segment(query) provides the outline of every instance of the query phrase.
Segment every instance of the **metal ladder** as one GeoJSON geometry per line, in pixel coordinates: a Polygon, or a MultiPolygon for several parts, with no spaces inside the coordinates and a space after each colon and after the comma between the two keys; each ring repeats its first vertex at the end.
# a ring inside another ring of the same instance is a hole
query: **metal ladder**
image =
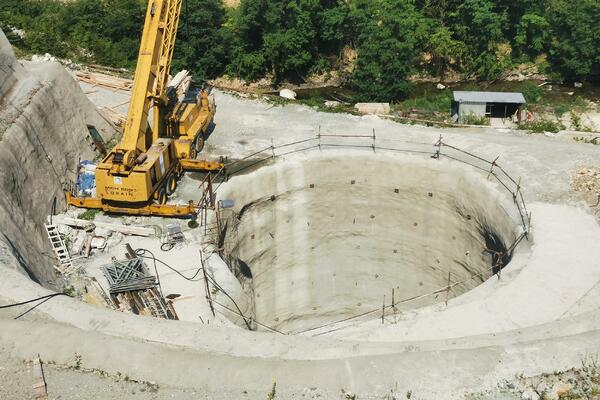
{"type": "Polygon", "coordinates": [[[45,225],[46,231],[52,247],[57,257],[59,264],[54,266],[56,270],[63,274],[67,274],[71,273],[73,269],[73,265],[72,260],[68,251],[61,237],[57,226],[50,223],[45,225]]]}

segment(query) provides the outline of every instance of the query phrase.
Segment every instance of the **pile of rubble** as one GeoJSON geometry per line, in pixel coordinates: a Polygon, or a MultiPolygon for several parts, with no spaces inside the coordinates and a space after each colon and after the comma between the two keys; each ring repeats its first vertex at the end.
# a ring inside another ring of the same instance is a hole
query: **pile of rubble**
{"type": "Polygon", "coordinates": [[[580,368],[575,368],[564,371],[559,371],[528,377],[519,374],[512,380],[501,381],[496,389],[480,393],[468,395],[467,400],[488,400],[492,399],[503,400],[550,400],[573,399],[596,399],[600,397],[600,373],[597,357],[583,357],[580,368]]]}
{"type": "Polygon", "coordinates": [[[598,220],[600,220],[600,167],[584,166],[573,171],[571,175],[571,181],[570,179],[571,188],[577,195],[580,200],[584,200],[590,207],[591,211],[595,214],[598,220]]]}
{"type": "Polygon", "coordinates": [[[582,193],[590,197],[592,201],[597,200],[600,195],[600,167],[591,167],[581,167],[572,172],[571,179],[571,186],[572,190],[582,193]]]}

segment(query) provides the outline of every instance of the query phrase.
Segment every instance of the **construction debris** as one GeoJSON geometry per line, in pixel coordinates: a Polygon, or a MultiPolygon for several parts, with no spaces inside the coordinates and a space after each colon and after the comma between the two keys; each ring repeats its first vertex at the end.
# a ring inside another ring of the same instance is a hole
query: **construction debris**
{"type": "Polygon", "coordinates": [[[325,107],[330,108],[335,108],[341,105],[342,105],[342,103],[338,101],[334,100],[328,100],[324,102],[325,107]]]}
{"type": "Polygon", "coordinates": [[[81,71],[76,71],[76,80],[84,82],[97,86],[105,87],[118,90],[130,91],[133,86],[133,80],[103,74],[81,71]]]}
{"type": "Polygon", "coordinates": [[[161,245],[161,250],[166,251],[170,250],[179,243],[185,242],[185,237],[179,224],[167,224],[167,233],[164,241],[161,245]]]}
{"type": "Polygon", "coordinates": [[[600,196],[600,167],[580,167],[572,173],[571,178],[571,185],[572,189],[576,191],[590,194],[593,196],[600,196]]]}
{"type": "Polygon", "coordinates": [[[101,268],[109,284],[109,290],[112,302],[121,310],[131,312],[135,314],[145,315],[168,319],[179,319],[172,305],[171,300],[165,300],[160,290],[157,277],[151,275],[143,259],[137,256],[134,250],[127,244],[126,260],[120,261],[113,258],[112,263],[101,268]]]}
{"type": "Polygon", "coordinates": [[[112,299],[120,310],[134,313],[140,315],[152,316],[158,318],[177,320],[178,317],[173,307],[171,300],[165,300],[160,294],[156,287],[144,290],[123,292],[112,296],[112,299]]]}
{"type": "Polygon", "coordinates": [[[570,182],[572,190],[580,195],[582,200],[583,200],[590,206],[592,211],[600,221],[600,167],[585,166],[577,169],[572,172],[570,182]]]}
{"type": "MultiPolygon", "coordinates": [[[[155,230],[151,228],[118,224],[94,221],[94,225],[98,228],[102,228],[111,231],[118,232],[129,235],[133,235],[147,237],[155,234],[155,230]]],[[[67,217],[62,215],[54,216],[54,222],[57,224],[61,224],[80,228],[84,228],[90,224],[91,221],[67,217]]]]}
{"type": "Polygon", "coordinates": [[[85,65],[86,68],[91,69],[102,71],[106,71],[110,73],[125,74],[129,74],[130,72],[128,69],[124,68],[117,68],[113,67],[94,64],[88,64],[90,65],[85,65]]]}

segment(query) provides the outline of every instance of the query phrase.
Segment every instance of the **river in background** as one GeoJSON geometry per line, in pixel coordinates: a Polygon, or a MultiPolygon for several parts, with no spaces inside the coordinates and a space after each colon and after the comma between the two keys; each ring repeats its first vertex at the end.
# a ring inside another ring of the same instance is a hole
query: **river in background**
{"type": "MultiPolygon", "coordinates": [[[[543,98],[550,103],[560,103],[573,101],[578,96],[596,103],[600,103],[600,85],[594,85],[590,83],[584,83],[582,87],[578,88],[571,84],[570,85],[539,81],[529,80],[531,81],[498,81],[493,83],[477,82],[463,82],[451,84],[445,84],[447,90],[515,92],[522,92],[527,85],[531,86],[531,84],[540,85],[544,92],[543,98]]],[[[295,89],[298,100],[334,100],[351,103],[354,95],[353,91],[348,87],[321,87],[323,88],[299,89],[295,89]]],[[[436,88],[437,83],[427,82],[414,83],[412,90],[405,100],[415,99],[425,97],[434,96],[445,91],[436,88]]]]}

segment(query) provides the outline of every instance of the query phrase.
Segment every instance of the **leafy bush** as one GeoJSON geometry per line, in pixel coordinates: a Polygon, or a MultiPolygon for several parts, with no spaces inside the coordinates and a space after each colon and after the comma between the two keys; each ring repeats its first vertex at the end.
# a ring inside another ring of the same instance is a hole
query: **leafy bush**
{"type": "Polygon", "coordinates": [[[558,117],[563,117],[561,116],[568,112],[569,112],[571,108],[568,105],[564,104],[559,104],[554,107],[554,114],[558,117]]]}
{"type": "Polygon", "coordinates": [[[538,133],[551,132],[555,133],[565,129],[565,127],[561,122],[554,121],[547,119],[541,119],[539,120],[526,122],[519,125],[519,129],[524,130],[530,131],[534,133],[538,133]]]}
{"type": "Polygon", "coordinates": [[[539,102],[542,98],[543,92],[544,94],[544,89],[532,82],[525,82],[521,87],[521,91],[527,103],[531,104],[539,102]]]}
{"type": "Polygon", "coordinates": [[[469,115],[465,115],[461,116],[460,120],[462,124],[471,125],[489,125],[489,123],[488,119],[484,116],[480,116],[473,114],[467,114],[469,115]]]}

